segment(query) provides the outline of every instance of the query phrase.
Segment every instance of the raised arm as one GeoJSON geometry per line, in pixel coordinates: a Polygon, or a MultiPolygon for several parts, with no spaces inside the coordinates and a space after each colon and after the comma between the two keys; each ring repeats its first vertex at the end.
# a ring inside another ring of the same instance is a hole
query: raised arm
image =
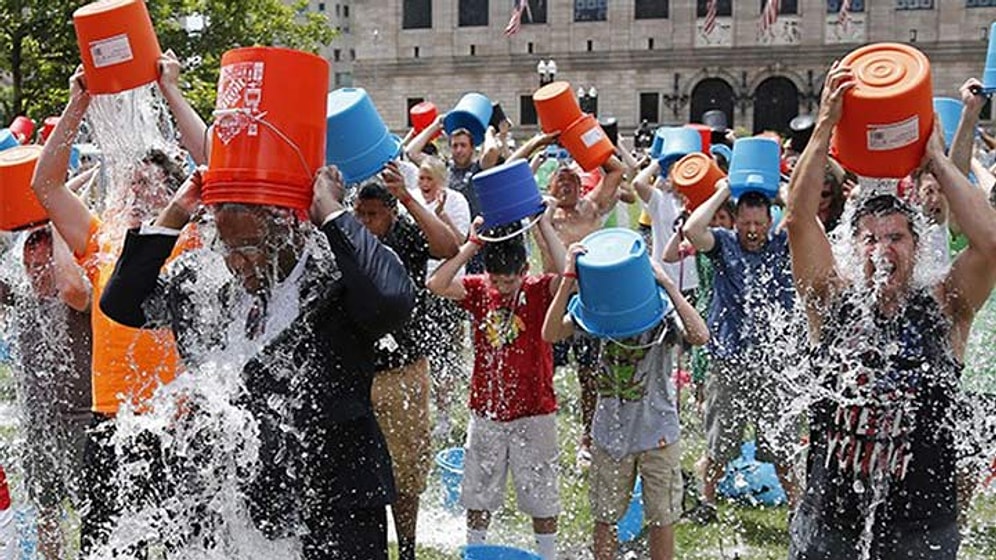
{"type": "Polygon", "coordinates": [[[689,303],[673,280],[667,275],[660,264],[655,261],[650,261],[657,281],[665,290],[674,305],[683,327],[682,335],[688,343],[697,346],[705,345],[710,337],[710,333],[704,320],[696,309],[689,303]]]}
{"type": "Polygon", "coordinates": [[[579,243],[573,243],[567,251],[567,258],[560,283],[545,316],[542,332],[543,341],[552,343],[561,341],[571,336],[575,329],[572,319],[565,311],[570,297],[576,290],[576,263],[577,257],[585,252],[584,246],[579,243]]]}
{"type": "Polygon", "coordinates": [[[409,159],[416,165],[421,165],[424,157],[422,150],[437,133],[443,130],[443,115],[439,115],[434,122],[419,133],[405,146],[405,152],[409,159]]]}
{"type": "Polygon", "coordinates": [[[439,296],[458,301],[463,300],[466,296],[466,291],[461,280],[457,276],[460,270],[466,265],[482,246],[484,242],[477,237],[477,228],[483,224],[483,218],[477,217],[472,224],[468,239],[461,247],[456,256],[441,263],[430,276],[425,284],[429,291],[439,296]]]}
{"type": "Polygon", "coordinates": [[[92,296],[92,288],[82,269],[77,263],[67,245],[54,227],[52,237],[53,263],[55,267],[55,277],[59,298],[70,307],[78,311],[83,312],[90,308],[92,296]]]}
{"type": "Polygon", "coordinates": [[[644,169],[640,170],[634,178],[632,184],[638,196],[645,204],[649,204],[653,190],[654,190],[657,178],[660,172],[660,164],[656,159],[652,159],[648,165],[644,169]]]}
{"type": "Polygon", "coordinates": [[[967,176],[969,172],[975,138],[975,128],[978,123],[981,112],[987,98],[980,93],[973,93],[983,86],[976,78],[969,78],[959,89],[960,96],[963,104],[963,108],[955,135],[949,149],[950,159],[961,172],[967,176]]]}
{"type": "Polygon", "coordinates": [[[208,163],[209,145],[206,141],[206,136],[207,127],[204,121],[185,98],[179,84],[179,80],[182,64],[171,50],[167,50],[159,60],[158,66],[159,72],[159,86],[176,121],[180,134],[180,141],[197,165],[204,165],[208,163]]]}
{"type": "Polygon", "coordinates": [[[716,183],[716,191],[712,196],[694,210],[685,223],[682,229],[685,237],[694,246],[696,250],[704,253],[712,250],[715,245],[715,238],[709,227],[713,217],[730,196],[729,184],[725,178],[716,183]]]}
{"type": "Polygon", "coordinates": [[[602,167],[605,174],[599,183],[586,197],[594,204],[600,215],[607,213],[615,206],[619,187],[623,180],[626,167],[619,158],[613,155],[606,162],[602,167]]]}
{"type": "Polygon", "coordinates": [[[46,211],[52,222],[73,252],[79,255],[85,251],[89,237],[91,216],[85,205],[66,185],[66,178],[71,149],[79,130],[79,126],[90,103],[90,97],[87,91],[82,66],[70,77],[70,97],[68,103],[42,151],[32,181],[32,187],[36,196],[46,211]]]}
{"type": "MultiPolygon", "coordinates": [[[[807,301],[807,306],[811,309],[826,299],[837,280],[833,255],[829,241],[818,217],[818,213],[832,130],[841,117],[844,93],[854,85],[854,77],[850,69],[835,62],[828,73],[824,87],[815,129],[807,146],[800,157],[791,178],[786,214],[783,222],[787,229],[791,253],[793,278],[797,290],[807,301]]],[[[817,315],[810,313],[811,322],[817,315]]]]}
{"type": "Polygon", "coordinates": [[[524,159],[529,158],[538,150],[554,143],[559,135],[559,132],[549,133],[540,132],[519,146],[511,155],[508,159],[509,162],[519,159],[524,159]]]}
{"type": "Polygon", "coordinates": [[[495,166],[497,163],[501,154],[501,150],[494,127],[488,126],[486,130],[485,137],[482,147],[482,151],[480,159],[481,168],[485,170],[495,166]]]}
{"type": "Polygon", "coordinates": [[[425,235],[429,248],[429,252],[432,257],[441,259],[455,256],[459,248],[458,241],[453,232],[438,216],[413,198],[406,188],[404,179],[396,162],[389,162],[381,175],[387,190],[393,194],[405,207],[425,235]]]}
{"type": "MultiPolygon", "coordinates": [[[[566,250],[563,243],[552,224],[552,216],[556,209],[556,203],[552,198],[548,198],[546,202],[546,209],[539,221],[538,226],[540,235],[548,253],[549,262],[548,269],[555,271],[561,271],[565,269],[566,255],[566,250]]],[[[558,279],[550,283],[550,291],[551,295],[555,293],[560,283],[558,279]]]]}

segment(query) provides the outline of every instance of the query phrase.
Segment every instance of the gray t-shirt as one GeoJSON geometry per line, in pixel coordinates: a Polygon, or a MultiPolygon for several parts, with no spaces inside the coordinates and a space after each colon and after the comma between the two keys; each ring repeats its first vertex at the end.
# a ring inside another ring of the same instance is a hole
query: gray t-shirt
{"type": "Polygon", "coordinates": [[[675,400],[675,391],[670,379],[672,366],[671,353],[677,340],[677,328],[669,318],[656,328],[635,337],[621,341],[607,341],[603,347],[599,369],[597,373],[598,399],[592,427],[593,442],[617,460],[632,454],[663,447],[677,441],[680,436],[680,425],[675,400]]]}

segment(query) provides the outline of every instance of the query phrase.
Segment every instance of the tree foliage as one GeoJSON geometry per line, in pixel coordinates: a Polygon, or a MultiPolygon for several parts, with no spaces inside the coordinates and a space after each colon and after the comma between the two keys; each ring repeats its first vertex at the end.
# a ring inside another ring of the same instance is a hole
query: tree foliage
{"type": "MultiPolygon", "coordinates": [[[[216,84],[222,54],[232,48],[257,45],[277,45],[316,53],[331,42],[335,34],[324,15],[305,12],[305,0],[290,6],[280,0],[147,0],[147,6],[163,50],[172,49],[185,64],[183,84],[191,103],[206,119],[213,108],[216,84]],[[188,17],[204,22],[203,29],[187,31],[188,17]]],[[[60,112],[68,93],[68,79],[80,60],[72,22],[72,12],[87,2],[58,0],[0,0],[0,127],[19,114],[27,114],[37,120],[60,112]]]]}

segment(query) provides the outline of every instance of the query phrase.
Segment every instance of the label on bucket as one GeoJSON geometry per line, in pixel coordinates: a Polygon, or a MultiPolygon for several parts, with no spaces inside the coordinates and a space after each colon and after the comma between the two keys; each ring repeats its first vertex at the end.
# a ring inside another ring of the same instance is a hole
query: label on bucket
{"type": "Polygon", "coordinates": [[[111,37],[91,42],[89,46],[95,69],[122,63],[127,62],[133,59],[133,55],[127,34],[121,34],[111,37]]]}
{"type": "Polygon", "coordinates": [[[582,134],[581,139],[586,148],[590,148],[599,142],[604,136],[603,132],[600,126],[597,126],[582,134]]]}
{"type": "Polygon", "coordinates": [[[867,150],[872,151],[886,151],[901,148],[916,142],[919,137],[919,117],[915,115],[908,119],[895,123],[879,125],[867,125],[867,150]]]}
{"type": "Polygon", "coordinates": [[[222,67],[219,78],[216,108],[217,119],[213,127],[219,139],[226,145],[241,132],[246,131],[249,136],[258,136],[258,124],[254,117],[260,113],[259,107],[262,101],[262,86],[265,64],[259,61],[230,64],[222,67]]]}

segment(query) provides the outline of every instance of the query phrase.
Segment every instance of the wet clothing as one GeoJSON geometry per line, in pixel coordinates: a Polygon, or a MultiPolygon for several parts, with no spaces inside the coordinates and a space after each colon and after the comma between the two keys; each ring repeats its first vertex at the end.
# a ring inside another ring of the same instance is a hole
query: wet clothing
{"type": "Polygon", "coordinates": [[[413,364],[425,355],[425,339],[420,334],[420,327],[425,316],[424,309],[426,293],[425,284],[427,263],[430,257],[428,242],[424,234],[416,223],[405,214],[396,218],[391,228],[380,241],[395,252],[400,259],[412,281],[416,296],[416,306],[408,320],[404,325],[391,331],[377,342],[375,357],[375,372],[399,369],[413,364]]]}
{"type": "Polygon", "coordinates": [[[448,165],[449,176],[448,179],[448,188],[458,192],[462,194],[469,206],[471,221],[477,216],[481,214],[481,206],[471,179],[476,174],[482,171],[482,167],[479,162],[475,160],[467,168],[458,168],[454,162],[450,161],[448,165]]]}
{"type": "MultiPolygon", "coordinates": [[[[330,558],[337,538],[352,539],[355,532],[378,531],[379,523],[365,524],[359,512],[383,508],[396,498],[388,449],[373,412],[371,398],[376,340],[408,320],[414,304],[413,286],[400,261],[348,213],[331,218],[306,241],[307,261],[297,288],[300,310],[287,327],[256,351],[242,369],[245,392],[239,404],[252,414],[259,428],[259,470],[243,490],[254,522],[270,539],[291,535],[304,525],[310,535],[305,543],[306,559],[330,558]]],[[[214,252],[199,251],[183,255],[160,277],[160,268],[176,242],[176,235],[139,234],[135,229],[128,233],[121,259],[101,301],[102,309],[112,318],[132,327],[172,327],[182,358],[192,368],[208,362],[240,340],[234,332],[246,323],[233,315],[247,295],[230,275],[218,279],[198,274],[220,259],[214,252]]],[[[386,548],[366,551],[363,558],[386,558],[386,548]]],[[[372,535],[366,542],[381,542],[381,535],[372,535]]]]}
{"type": "Polygon", "coordinates": [[[580,369],[591,369],[598,365],[602,345],[601,340],[590,335],[578,329],[571,338],[553,344],[553,360],[556,367],[566,366],[569,362],[569,355],[572,351],[580,369]]]}
{"type": "Polygon", "coordinates": [[[542,327],[547,309],[552,301],[550,284],[556,275],[524,276],[519,293],[506,299],[491,285],[486,276],[475,275],[465,276],[461,279],[467,295],[458,303],[472,315],[475,360],[470,389],[470,410],[485,418],[505,422],[528,416],[546,415],[557,411],[557,406],[553,386],[553,362],[551,345],[542,339],[542,327]]]}
{"type": "Polygon", "coordinates": [[[931,294],[923,288],[910,294],[904,307],[893,317],[883,317],[852,289],[838,296],[825,315],[818,344],[812,349],[811,366],[825,392],[810,408],[811,443],[807,462],[808,484],[793,526],[792,559],[857,558],[866,517],[874,515],[873,527],[864,537],[875,558],[953,559],[958,546],[957,531],[951,532],[957,520],[955,425],[956,403],[960,365],[950,352],[950,323],[931,294]],[[877,494],[883,501],[877,506],[870,505],[877,494]]]}

